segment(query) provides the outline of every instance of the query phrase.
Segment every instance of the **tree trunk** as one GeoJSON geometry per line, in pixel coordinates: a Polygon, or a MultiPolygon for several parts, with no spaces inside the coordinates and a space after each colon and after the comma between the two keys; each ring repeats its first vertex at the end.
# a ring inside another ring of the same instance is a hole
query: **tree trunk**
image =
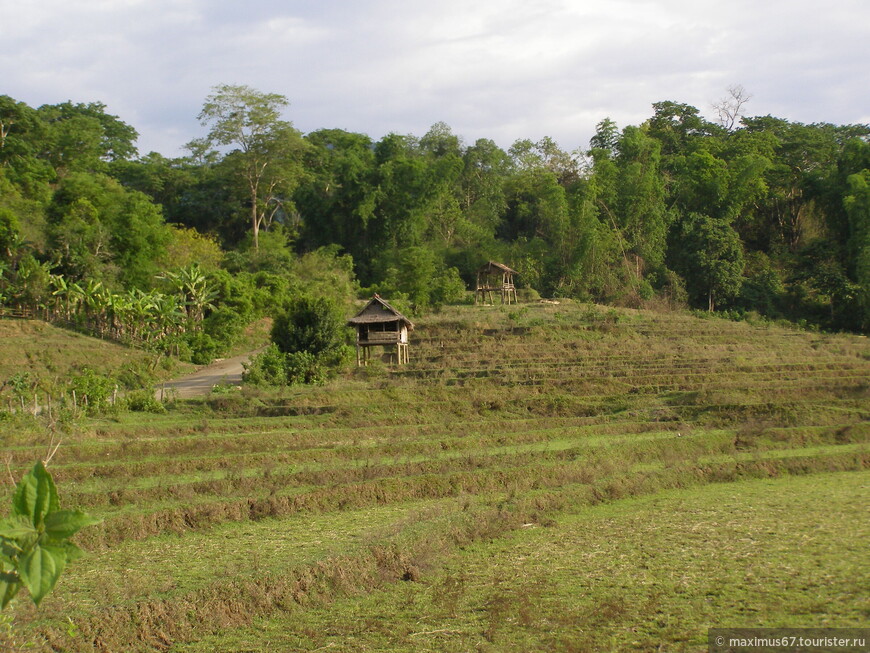
{"type": "Polygon", "coordinates": [[[259,223],[256,204],[255,198],[252,198],[253,204],[251,215],[253,232],[253,243],[255,251],[258,250],[258,241],[259,223]]]}

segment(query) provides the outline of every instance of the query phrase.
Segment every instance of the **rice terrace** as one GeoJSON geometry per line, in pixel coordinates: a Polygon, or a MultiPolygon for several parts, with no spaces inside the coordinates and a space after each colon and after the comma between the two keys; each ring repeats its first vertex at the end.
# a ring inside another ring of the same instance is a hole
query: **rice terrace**
{"type": "MultiPolygon", "coordinates": [[[[862,335],[832,335],[760,322],[737,322],[699,314],[611,308],[570,301],[489,306],[451,306],[415,321],[408,364],[397,366],[374,360],[320,385],[268,389],[224,387],[200,399],[168,399],[165,413],[117,409],[58,426],[63,441],[49,465],[64,507],[77,508],[103,520],[75,535],[86,554],[69,566],[38,609],[22,598],[12,602],[5,628],[6,645],[61,651],[706,651],[709,627],[865,627],[868,619],[867,514],[870,413],[870,348],[862,335]]],[[[43,423],[10,412],[0,426],[10,474],[18,479],[50,446],[43,423]]],[[[2,499],[7,505],[13,486],[5,482],[2,499]]]]}
{"type": "MultiPolygon", "coordinates": [[[[565,102],[570,143],[510,124],[470,139],[439,120],[422,135],[404,132],[404,119],[374,135],[308,123],[304,133],[289,120],[301,100],[242,84],[216,83],[173,137],[169,156],[139,149],[139,132],[98,99],[40,104],[0,95],[0,653],[507,652],[675,651],[725,653],[711,645],[719,629],[779,628],[870,633],[868,482],[870,411],[870,124],[803,123],[773,116],[770,96],[747,108],[753,93],[734,83],[706,116],[690,103],[651,96],[649,117],[624,126],[604,115],[581,140],[583,105],[596,96],[565,67],[581,100],[565,102]]],[[[375,94],[341,103],[353,115],[374,104],[385,121],[397,119],[372,83],[383,71],[379,65],[350,85],[375,94]]],[[[401,61],[421,91],[402,94],[426,103],[432,78],[411,59],[401,61]]],[[[490,119],[456,90],[450,108],[485,127],[490,119]]],[[[548,70],[546,94],[504,94],[550,111],[557,105],[548,70]]],[[[211,60],[208,75],[171,77],[198,94],[222,67],[211,60]]],[[[318,92],[335,85],[309,55],[291,59],[318,76],[318,92]]],[[[107,11],[134,4],[152,20],[189,13],[153,11],[148,3],[97,3],[107,11]]],[[[129,107],[166,112],[170,106],[144,92],[129,107]]],[[[549,42],[546,30],[499,6],[491,19],[512,16],[549,42]]],[[[40,101],[75,86],[96,91],[73,75],[40,101]]],[[[266,68],[271,75],[292,70],[277,55],[266,68]]],[[[674,80],[722,79],[685,73],[682,58],[674,80]]],[[[239,61],[282,38],[260,38],[239,61]]],[[[43,13],[72,34],[60,8],[43,13]]],[[[628,105],[608,107],[616,117],[638,115],[628,105]]],[[[111,61],[102,33],[91,49],[111,61]]],[[[139,76],[128,70],[120,87],[139,86],[139,76]]],[[[257,12],[236,2],[233,19],[257,12]]],[[[420,8],[398,3],[424,25],[420,8]]],[[[644,76],[644,94],[663,90],[644,76]]],[[[802,66],[800,84],[819,76],[802,66]]]]}

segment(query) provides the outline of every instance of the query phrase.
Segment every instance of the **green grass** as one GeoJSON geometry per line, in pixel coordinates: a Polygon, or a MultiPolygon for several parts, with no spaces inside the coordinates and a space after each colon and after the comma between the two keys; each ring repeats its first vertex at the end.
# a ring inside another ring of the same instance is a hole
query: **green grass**
{"type": "Polygon", "coordinates": [[[231,630],[170,650],[190,653],[218,649],[248,651],[562,651],[640,650],[705,651],[710,627],[790,626],[795,627],[864,627],[870,614],[865,546],[870,530],[866,516],[868,472],[848,472],[713,485],[634,498],[566,513],[548,528],[532,523],[497,541],[476,543],[440,561],[437,568],[418,579],[369,593],[256,620],[251,627],[231,630]]]}
{"type": "MultiPolygon", "coordinates": [[[[84,367],[89,366],[108,376],[116,376],[124,372],[135,377],[144,369],[160,378],[192,368],[190,364],[164,359],[157,364],[154,354],[64,329],[40,321],[1,319],[0,324],[0,387],[17,373],[28,373],[32,383],[38,383],[41,403],[46,392],[58,397],[58,388],[84,367]]],[[[10,389],[0,388],[0,408],[6,408],[12,398],[10,389]]],[[[15,401],[10,405],[17,408],[15,401]]]]}
{"type": "MultiPolygon", "coordinates": [[[[870,465],[870,362],[867,340],[671,314],[617,310],[567,303],[560,306],[528,305],[518,309],[453,307],[417,322],[409,366],[355,368],[324,386],[235,393],[172,403],[166,415],[115,412],[59,427],[63,443],[51,465],[64,507],[83,508],[105,520],[75,537],[91,554],[71,565],[39,613],[19,599],[13,609],[18,630],[63,651],[201,649],[230,650],[586,650],[653,647],[659,637],[668,651],[702,642],[692,610],[707,616],[699,574],[691,574],[685,593],[666,594],[665,562],[730,550],[724,541],[681,541],[667,529],[691,529],[686,512],[744,503],[778,515],[789,506],[766,504],[761,487],[776,487],[770,498],[806,495],[805,518],[794,519],[789,531],[797,542],[815,535],[832,478],[858,479],[870,465]],[[582,563],[603,578],[610,576],[574,553],[592,547],[625,566],[614,572],[625,586],[597,587],[592,594],[569,578],[582,563]],[[642,515],[655,513],[662,530],[644,530],[642,515]],[[387,609],[401,616],[395,630],[381,622],[387,609]],[[646,568],[636,551],[659,551],[646,568]],[[626,583],[633,575],[648,581],[639,589],[626,583]],[[639,590],[658,586],[657,602],[639,590]],[[303,625],[285,629],[286,618],[303,625]]],[[[4,460],[16,476],[45,454],[48,438],[39,421],[18,417],[0,424],[4,460]]],[[[736,593],[737,606],[753,602],[763,623],[775,623],[781,603],[799,609],[799,597],[736,593]]],[[[841,617],[837,595],[828,584],[818,591],[821,619],[841,617]]],[[[863,562],[856,550],[837,544],[841,563],[857,568],[863,562]]],[[[11,486],[0,488],[0,502],[8,503],[11,486]]],[[[796,557],[795,570],[810,562],[796,557]]]]}
{"type": "Polygon", "coordinates": [[[117,368],[126,363],[147,361],[150,357],[147,353],[59,328],[42,322],[30,320],[5,320],[0,320],[0,379],[6,380],[15,373],[25,371],[40,377],[61,377],[71,370],[91,362],[99,361],[101,366],[117,368]]]}
{"type": "Polygon", "coordinates": [[[128,541],[98,555],[90,555],[69,572],[69,581],[52,596],[45,606],[48,615],[59,612],[74,618],[101,606],[115,606],[148,599],[166,599],[209,587],[237,577],[251,578],[286,573],[289,569],[313,564],[322,559],[352,553],[363,544],[381,537],[384,530],[396,524],[402,524],[420,514],[433,515],[451,509],[446,501],[425,501],[310,516],[306,519],[268,519],[252,522],[223,524],[208,530],[157,536],[144,541],[128,541]]]}

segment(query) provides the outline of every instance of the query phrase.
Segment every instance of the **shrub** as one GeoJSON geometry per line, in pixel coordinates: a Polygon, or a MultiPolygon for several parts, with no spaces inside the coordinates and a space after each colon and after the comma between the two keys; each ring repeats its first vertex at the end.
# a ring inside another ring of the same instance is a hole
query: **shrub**
{"type": "Polygon", "coordinates": [[[160,401],[156,399],[152,392],[147,390],[132,392],[127,395],[126,402],[127,407],[130,411],[137,412],[145,412],[159,414],[167,412],[164,405],[160,401]]]}
{"type": "Polygon", "coordinates": [[[71,388],[76,392],[79,404],[87,405],[89,412],[99,411],[107,406],[115,385],[112,379],[99,374],[90,368],[85,367],[80,374],[73,377],[70,384],[71,388]]]}
{"type": "MultiPolygon", "coordinates": [[[[117,374],[117,379],[122,388],[129,390],[133,390],[152,386],[156,382],[157,378],[146,363],[142,362],[128,362],[123,365],[117,374]]],[[[165,360],[171,361],[170,358],[165,360]]]]}
{"type": "Polygon", "coordinates": [[[300,384],[312,384],[323,383],[327,378],[327,371],[320,356],[317,356],[309,352],[304,351],[285,354],[285,368],[286,382],[291,385],[300,384]]]}
{"type": "Polygon", "coordinates": [[[12,499],[12,515],[0,523],[0,608],[5,608],[22,587],[27,587],[33,602],[38,605],[53,588],[66,564],[81,556],[81,550],[68,539],[82,528],[100,522],[80,511],[61,510],[57,491],[52,477],[40,460],[22,479],[16,486],[12,499]]]}
{"type": "Polygon", "coordinates": [[[282,353],[274,343],[250,361],[243,376],[244,382],[255,386],[276,386],[300,384],[316,384],[325,382],[337,369],[348,362],[352,350],[344,345],[339,349],[329,353],[316,355],[306,351],[282,353]]]}
{"type": "Polygon", "coordinates": [[[518,288],[517,291],[517,298],[519,302],[535,302],[540,300],[541,298],[540,294],[533,288],[518,288]]]}
{"type": "Polygon", "coordinates": [[[186,342],[190,349],[190,361],[196,364],[204,365],[210,363],[219,352],[218,344],[211,336],[206,333],[200,332],[186,334],[185,338],[186,342]]]}
{"type": "Polygon", "coordinates": [[[220,307],[211,313],[203,322],[203,332],[214,341],[218,352],[226,351],[236,342],[244,330],[246,324],[242,315],[231,307],[220,307]]]}
{"type": "Polygon", "coordinates": [[[347,342],[348,331],[343,314],[333,302],[324,298],[315,298],[303,296],[290,303],[285,311],[281,312],[274,320],[271,336],[272,340],[283,353],[307,352],[316,355],[335,353],[347,342]]]}
{"type": "Polygon", "coordinates": [[[252,358],[250,362],[244,365],[243,382],[258,386],[283,385],[287,383],[287,379],[285,367],[285,355],[279,350],[277,345],[273,343],[259,354],[252,358]]]}

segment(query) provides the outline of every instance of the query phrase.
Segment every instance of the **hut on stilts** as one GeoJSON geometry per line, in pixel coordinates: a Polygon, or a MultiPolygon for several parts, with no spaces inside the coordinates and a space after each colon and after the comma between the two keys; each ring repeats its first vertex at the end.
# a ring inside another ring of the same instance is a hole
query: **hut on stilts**
{"type": "Polygon", "coordinates": [[[348,324],[356,328],[357,334],[356,349],[358,366],[366,365],[371,358],[371,347],[380,346],[390,350],[395,345],[395,360],[397,364],[409,363],[409,331],[415,327],[412,322],[379,296],[375,294],[365,307],[354,317],[349,320],[348,324]]]}
{"type": "Polygon", "coordinates": [[[497,262],[490,261],[477,271],[475,298],[475,304],[494,304],[494,293],[500,293],[502,304],[517,303],[517,296],[513,276],[516,272],[510,268],[497,262]]]}

